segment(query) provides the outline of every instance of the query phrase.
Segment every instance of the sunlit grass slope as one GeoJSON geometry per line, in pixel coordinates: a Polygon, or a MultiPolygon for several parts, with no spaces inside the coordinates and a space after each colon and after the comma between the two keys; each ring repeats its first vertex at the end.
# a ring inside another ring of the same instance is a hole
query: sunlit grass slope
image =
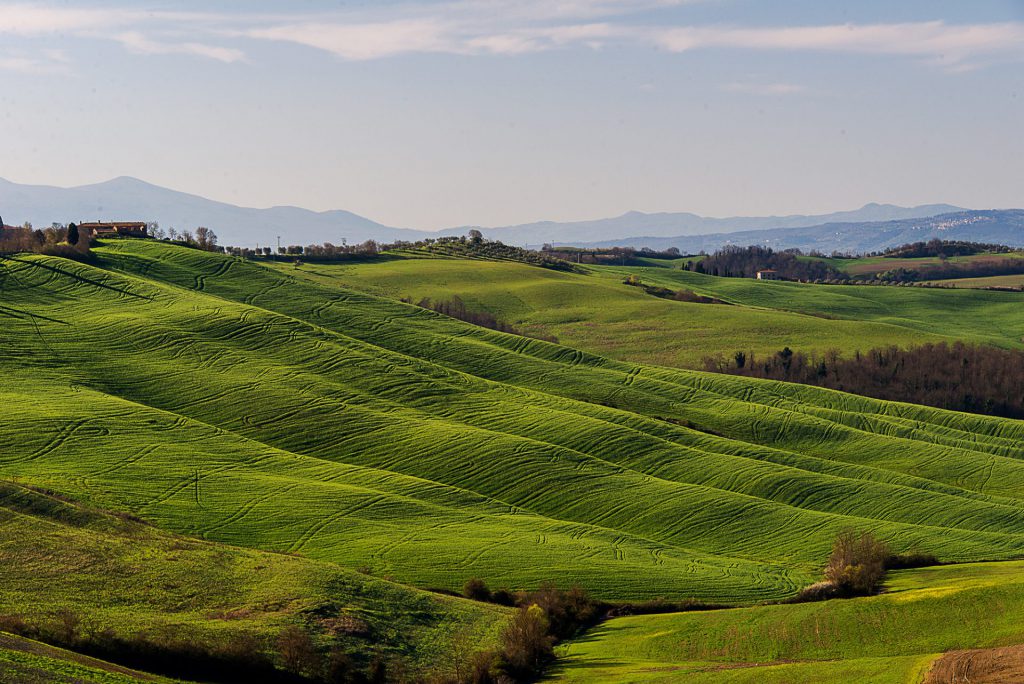
{"type": "Polygon", "coordinates": [[[911,269],[919,269],[954,264],[961,265],[991,262],[1000,262],[1010,259],[1019,259],[1024,258],[1024,252],[1017,251],[1004,253],[986,253],[949,257],[944,260],[937,257],[917,257],[913,258],[891,257],[864,257],[849,259],[842,259],[826,258],[821,260],[834,266],[840,270],[853,275],[870,275],[892,269],[900,268],[911,269]]]}
{"type": "Polygon", "coordinates": [[[558,678],[567,681],[789,682],[862,681],[892,684],[915,683],[938,654],[949,650],[1015,645],[1024,641],[1024,624],[1018,619],[1024,608],[1024,563],[1013,562],[940,567],[893,572],[885,594],[873,597],[805,604],[755,607],[723,611],[628,617],[612,620],[564,648],[565,658],[558,678]]]}
{"type": "Polygon", "coordinates": [[[511,262],[491,262],[451,259],[397,259],[341,265],[307,264],[298,269],[286,264],[278,268],[325,286],[340,285],[395,298],[446,300],[458,295],[473,310],[489,312],[530,332],[553,334],[564,344],[622,360],[697,368],[705,356],[746,351],[767,355],[788,346],[796,350],[821,352],[834,348],[849,352],[891,345],[905,346],[930,341],[961,339],[1009,347],[1020,346],[1024,335],[1023,296],[1010,293],[970,293],[891,287],[810,285],[722,278],[658,267],[588,267],[586,274],[557,272],[511,262]],[[686,288],[733,302],[733,307],[664,300],[622,283],[626,275],[637,273],[645,283],[677,289],[686,288]]]}
{"type": "MultiPolygon", "coordinates": [[[[331,564],[179,537],[135,521],[89,509],[16,485],[0,482],[0,614],[20,617],[31,627],[46,629],[57,621],[58,611],[70,610],[89,633],[107,630],[125,640],[141,634],[166,636],[211,647],[245,637],[255,644],[271,645],[286,626],[299,623],[317,634],[329,634],[332,621],[346,620],[361,627],[352,633],[335,633],[331,641],[363,661],[374,653],[386,658],[398,658],[420,669],[445,668],[459,635],[482,645],[495,638],[505,618],[502,608],[428,593],[357,574],[331,564]]],[[[6,658],[0,651],[0,673],[6,658]]]]}
{"type": "Polygon", "coordinates": [[[137,684],[141,682],[152,682],[163,683],[172,681],[163,678],[135,671],[75,653],[16,636],[0,633],[0,680],[8,684],[137,684]]]}
{"type": "Polygon", "coordinates": [[[1024,274],[1013,274],[1011,275],[1005,275],[970,278],[965,278],[931,281],[931,283],[959,288],[1017,288],[1024,287],[1024,274]]]}
{"type": "Polygon", "coordinates": [[[738,602],[785,596],[816,576],[836,531],[850,526],[874,530],[900,549],[921,548],[951,560],[1017,557],[1024,547],[1024,424],[860,398],[813,388],[616,362],[566,347],[485,330],[419,308],[227,257],[155,243],[123,241],[100,250],[99,267],[33,255],[5,263],[2,387],[6,421],[0,435],[0,470],[114,508],[131,510],[169,529],[234,544],[299,553],[420,586],[457,588],[471,575],[518,589],[551,580],[565,586],[576,582],[604,598],[689,597],[738,602]]]}
{"type": "MultiPolygon", "coordinates": [[[[691,272],[666,269],[640,268],[634,270],[644,281],[673,288],[686,287],[702,293],[715,295],[739,305],[834,318],[831,322],[859,321],[900,327],[908,332],[912,343],[924,342],[931,335],[1004,347],[1024,347],[1024,294],[1018,293],[889,286],[821,285],[779,281],[775,282],[741,278],[719,278],[691,272]]],[[[862,350],[870,347],[866,341],[855,347],[862,350]]],[[[612,273],[622,270],[607,267],[612,273]]],[[[836,344],[837,348],[844,349],[846,345],[836,344]]]]}

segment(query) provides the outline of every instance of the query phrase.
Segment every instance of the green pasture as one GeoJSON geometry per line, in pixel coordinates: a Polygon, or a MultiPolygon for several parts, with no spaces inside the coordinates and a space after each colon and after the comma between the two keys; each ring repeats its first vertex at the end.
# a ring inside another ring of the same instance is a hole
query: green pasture
{"type": "Polygon", "coordinates": [[[895,257],[861,257],[849,259],[833,258],[821,258],[817,259],[832,265],[841,271],[857,276],[870,275],[897,268],[914,269],[926,268],[946,264],[966,264],[1024,258],[1024,252],[1008,252],[1006,253],[987,253],[959,256],[952,256],[944,260],[937,257],[917,257],[913,258],[895,257]]]}
{"type": "Polygon", "coordinates": [[[62,649],[51,647],[36,641],[6,634],[0,632],[0,680],[9,684],[67,684],[71,682],[78,684],[137,684],[141,682],[168,683],[172,680],[135,671],[62,649]]]}
{"type": "Polygon", "coordinates": [[[233,258],[154,243],[122,241],[101,249],[97,267],[37,255],[5,261],[2,400],[8,409],[0,441],[0,473],[67,493],[99,506],[129,511],[173,531],[240,546],[297,554],[422,587],[456,589],[474,575],[494,586],[529,589],[549,579],[563,586],[578,584],[606,599],[695,598],[737,603],[784,597],[814,578],[838,529],[870,528],[902,549],[923,548],[950,560],[1013,558],[1024,553],[1024,424],[879,401],[806,387],[623,363],[557,345],[486,330],[408,305],[233,258]]]}
{"type": "Polygon", "coordinates": [[[1024,274],[1010,274],[1012,275],[989,276],[985,277],[952,279],[929,281],[934,284],[959,288],[990,288],[994,287],[1009,288],[1017,288],[1024,287],[1024,274]]]}
{"type": "MultiPolygon", "coordinates": [[[[14,484],[1,483],[0,492],[0,615],[19,617],[36,629],[59,629],[59,612],[68,610],[78,619],[81,636],[106,631],[126,640],[141,634],[224,647],[243,638],[268,649],[287,625],[299,624],[364,661],[373,656],[399,660],[423,670],[447,670],[461,640],[482,645],[494,639],[505,619],[505,609],[412,589],[300,557],[258,551],[175,536],[144,524],[73,504],[14,484]],[[358,625],[359,629],[338,633],[335,624],[358,625]]],[[[0,650],[0,671],[34,657],[47,657],[35,648],[17,657],[0,650]]]]}
{"type": "Polygon", "coordinates": [[[769,355],[787,346],[795,350],[821,353],[835,348],[847,353],[890,345],[907,346],[924,342],[963,340],[1011,348],[1024,347],[1024,294],[1001,292],[952,292],[945,290],[878,286],[818,285],[718,277],[659,267],[587,267],[585,274],[558,272],[511,262],[403,258],[351,264],[277,265],[282,272],[324,287],[354,288],[390,298],[447,300],[458,295],[471,310],[486,311],[528,333],[554,335],[562,344],[620,360],[680,367],[701,367],[703,358],[720,354],[729,357],[738,351],[769,355]],[[661,299],[621,282],[629,274],[637,274],[643,282],[673,289],[687,289],[729,301],[733,306],[681,302],[661,299]]]}
{"type": "Polygon", "coordinates": [[[791,605],[763,606],[717,611],[638,616],[614,619],[562,648],[563,658],[555,679],[574,682],[605,681],[627,682],[666,681],[707,682],[787,682],[862,681],[889,684],[917,683],[939,653],[951,650],[1014,645],[1024,642],[1024,626],[1018,618],[1024,607],[1024,562],[1010,562],[938,567],[892,572],[885,593],[873,597],[791,605]]]}

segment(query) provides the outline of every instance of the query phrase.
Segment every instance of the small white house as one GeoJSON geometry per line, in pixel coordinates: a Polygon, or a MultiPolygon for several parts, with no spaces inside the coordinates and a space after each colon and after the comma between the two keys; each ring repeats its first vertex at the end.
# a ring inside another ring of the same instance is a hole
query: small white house
{"type": "Polygon", "coordinates": [[[756,279],[761,280],[779,280],[778,275],[776,271],[771,269],[764,269],[756,272],[756,279]]]}

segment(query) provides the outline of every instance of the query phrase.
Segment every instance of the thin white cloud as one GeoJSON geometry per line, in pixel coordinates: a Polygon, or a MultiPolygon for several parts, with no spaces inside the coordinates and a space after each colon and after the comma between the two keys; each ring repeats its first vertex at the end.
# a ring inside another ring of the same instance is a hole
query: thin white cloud
{"type": "Polygon", "coordinates": [[[47,7],[25,4],[0,5],[0,33],[31,36],[100,29],[126,25],[138,20],[138,13],[129,11],[91,9],[78,9],[63,7],[47,7]]]}
{"type": "Polygon", "coordinates": [[[652,37],[658,45],[673,52],[712,48],[760,50],[810,51],[914,56],[939,64],[957,64],[975,57],[1002,54],[1024,57],[1024,24],[1016,22],[964,25],[947,24],[940,21],[891,24],[852,24],[771,28],[713,27],[680,27],[660,29],[653,32],[652,37]]]}
{"type": "Polygon", "coordinates": [[[290,42],[320,49],[350,60],[367,60],[409,53],[454,52],[458,44],[451,35],[451,27],[435,20],[399,20],[387,22],[347,24],[331,23],[299,23],[252,29],[240,34],[252,38],[290,42]]]}
{"type": "Polygon", "coordinates": [[[787,95],[802,93],[806,91],[806,87],[796,84],[780,82],[772,83],[746,82],[735,82],[723,84],[719,89],[726,92],[764,96],[787,95]]]}
{"type": "MultiPolygon", "coordinates": [[[[244,55],[239,49],[192,41],[170,41],[157,39],[138,30],[141,26],[152,26],[158,33],[166,28],[188,26],[195,30],[228,19],[225,15],[177,12],[153,12],[128,9],[76,8],[45,6],[20,3],[0,6],[0,35],[45,38],[52,35],[66,35],[103,40],[114,40],[136,54],[152,55],[165,54],[193,55],[228,63],[244,60],[244,55]]],[[[13,58],[5,60],[5,69],[44,68],[51,71],[54,63],[70,61],[64,56],[60,59],[34,60],[23,58],[13,58]],[[28,62],[34,63],[38,67],[30,67],[28,62]]]]}
{"type": "Polygon", "coordinates": [[[180,54],[204,57],[227,63],[239,62],[245,60],[245,54],[241,51],[236,49],[194,42],[164,42],[153,38],[137,31],[129,31],[114,35],[112,38],[123,45],[133,53],[144,55],[165,55],[180,54]]]}

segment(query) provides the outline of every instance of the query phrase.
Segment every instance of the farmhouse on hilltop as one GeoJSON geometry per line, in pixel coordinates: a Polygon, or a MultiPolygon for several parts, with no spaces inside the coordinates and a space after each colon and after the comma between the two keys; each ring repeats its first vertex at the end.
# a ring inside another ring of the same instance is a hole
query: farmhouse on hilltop
{"type": "Polygon", "coordinates": [[[776,271],[772,269],[764,269],[756,272],[756,279],[761,280],[779,280],[778,275],[776,271]]]}
{"type": "Polygon", "coordinates": [[[91,238],[106,237],[148,237],[148,228],[146,222],[87,222],[78,224],[80,233],[91,238]]]}

